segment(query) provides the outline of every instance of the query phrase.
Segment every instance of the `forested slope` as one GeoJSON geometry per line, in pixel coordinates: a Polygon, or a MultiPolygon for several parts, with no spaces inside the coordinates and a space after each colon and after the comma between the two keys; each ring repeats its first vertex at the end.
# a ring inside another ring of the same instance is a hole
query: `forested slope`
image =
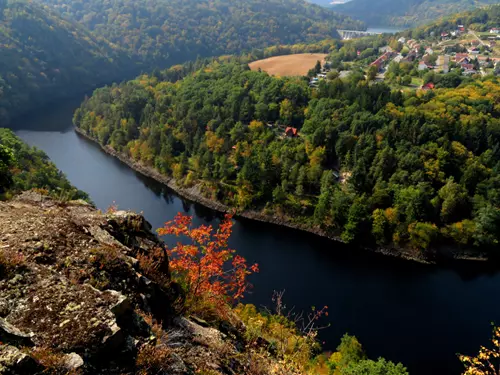
{"type": "Polygon", "coordinates": [[[175,179],[180,186],[198,186],[205,195],[239,209],[253,208],[341,236],[344,241],[389,247],[395,245],[429,257],[429,250],[444,245],[495,252],[499,249],[500,201],[499,151],[500,147],[500,86],[494,78],[470,83],[453,90],[441,89],[431,93],[417,92],[403,94],[382,84],[369,85],[362,76],[354,75],[347,82],[337,79],[320,85],[319,91],[311,92],[306,82],[298,78],[275,78],[263,73],[249,71],[246,65],[233,62],[226,64],[215,63],[175,83],[162,80],[161,76],[143,76],[122,85],[99,89],[75,114],[74,123],[90,136],[175,179]],[[268,127],[268,123],[299,127],[299,137],[284,137],[284,128],[268,127]]]}
{"type": "Polygon", "coordinates": [[[364,21],[370,25],[377,26],[390,25],[400,27],[408,27],[425,24],[451,14],[470,10],[490,4],[496,4],[497,0],[396,0],[381,0],[377,1],[367,0],[353,0],[344,4],[334,6],[333,9],[339,12],[356,18],[364,21]]]}
{"type": "Polygon", "coordinates": [[[50,194],[60,199],[78,199],[82,198],[86,199],[89,197],[83,192],[78,190],[70,184],[65,175],[51,162],[46,154],[42,151],[31,147],[26,144],[14,134],[11,130],[0,128],[0,199],[9,198],[18,193],[35,188],[45,190],[50,194]]]}
{"type": "Polygon", "coordinates": [[[125,48],[131,53],[138,54],[149,64],[165,67],[172,64],[194,59],[198,56],[215,56],[240,52],[280,44],[292,44],[317,41],[338,36],[335,28],[364,28],[362,23],[312,4],[308,4],[301,0],[253,0],[249,1],[231,0],[103,0],[39,0],[58,9],[64,16],[73,18],[97,34],[125,48]]]}
{"type": "Polygon", "coordinates": [[[0,125],[5,124],[10,118],[18,113],[71,93],[81,92],[100,83],[108,82],[112,79],[118,77],[118,73],[130,65],[130,59],[106,42],[97,38],[82,27],[72,22],[62,19],[58,13],[35,3],[0,0],[0,125]]]}

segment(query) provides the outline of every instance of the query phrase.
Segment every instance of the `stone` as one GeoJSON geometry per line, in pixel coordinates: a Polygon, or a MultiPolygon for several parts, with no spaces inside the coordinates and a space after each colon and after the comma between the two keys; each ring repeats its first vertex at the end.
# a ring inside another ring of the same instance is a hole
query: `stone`
{"type": "Polygon", "coordinates": [[[0,374],[32,374],[36,373],[41,372],[42,368],[32,357],[15,347],[8,345],[0,345],[0,374]]]}
{"type": "Polygon", "coordinates": [[[0,342],[31,347],[34,346],[34,342],[32,341],[33,333],[25,333],[21,331],[11,324],[4,319],[0,317],[0,342]]]}
{"type": "Polygon", "coordinates": [[[130,299],[125,296],[119,292],[112,290],[108,290],[107,292],[111,294],[115,297],[117,298],[117,302],[110,308],[114,315],[115,315],[116,319],[119,319],[130,313],[133,309],[132,303],[131,303],[130,299]]]}
{"type": "Polygon", "coordinates": [[[64,361],[64,366],[68,371],[72,371],[76,370],[84,365],[84,362],[81,356],[73,352],[66,355],[65,354],[64,361]]]}

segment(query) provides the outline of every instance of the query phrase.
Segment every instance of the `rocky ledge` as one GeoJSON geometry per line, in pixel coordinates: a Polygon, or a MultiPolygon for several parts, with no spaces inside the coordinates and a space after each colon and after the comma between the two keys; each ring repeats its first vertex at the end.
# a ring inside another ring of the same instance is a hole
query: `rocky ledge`
{"type": "Polygon", "coordinates": [[[241,323],[234,319],[231,327],[225,331],[204,326],[202,322],[182,317],[174,307],[183,297],[176,284],[171,282],[168,272],[168,261],[164,260],[157,269],[162,272],[161,282],[154,281],[145,275],[137,258],[141,255],[164,249],[164,245],[151,231],[151,227],[141,215],[122,211],[102,213],[84,201],[59,202],[34,192],[27,192],[13,200],[0,203],[0,374],[77,374],[195,374],[201,369],[209,369],[211,374],[243,374],[248,364],[228,359],[241,357],[241,323]]]}

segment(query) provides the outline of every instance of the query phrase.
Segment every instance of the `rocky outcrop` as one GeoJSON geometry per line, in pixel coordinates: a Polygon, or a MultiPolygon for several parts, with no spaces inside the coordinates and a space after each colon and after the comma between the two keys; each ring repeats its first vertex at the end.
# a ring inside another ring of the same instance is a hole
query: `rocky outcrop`
{"type": "MultiPolygon", "coordinates": [[[[110,366],[105,362],[120,362],[123,358],[112,358],[118,353],[134,350],[149,339],[151,333],[150,328],[136,312],[150,304],[151,289],[166,289],[152,282],[144,283],[144,276],[138,271],[137,252],[146,253],[163,244],[150,232],[151,227],[141,215],[125,212],[114,212],[103,214],[90,205],[82,201],[61,203],[30,191],[7,203],[0,203],[0,340],[3,345],[0,360],[0,373],[17,372],[34,363],[40,364],[30,352],[36,353],[37,348],[46,348],[60,354],[61,365],[69,370],[84,368],[90,371],[110,366]]],[[[162,304],[165,311],[172,313],[169,290],[162,290],[162,304]]]]}
{"type": "Polygon", "coordinates": [[[164,374],[175,375],[200,373],[209,374],[247,374],[252,363],[249,345],[244,338],[245,325],[235,316],[226,316],[224,321],[214,325],[196,317],[189,318],[181,316],[183,296],[179,287],[170,280],[167,257],[155,263],[155,274],[150,275],[139,259],[165,250],[163,244],[151,231],[151,226],[141,215],[122,211],[103,213],[83,201],[60,202],[33,192],[28,192],[8,202],[0,202],[0,374],[164,374]]]}

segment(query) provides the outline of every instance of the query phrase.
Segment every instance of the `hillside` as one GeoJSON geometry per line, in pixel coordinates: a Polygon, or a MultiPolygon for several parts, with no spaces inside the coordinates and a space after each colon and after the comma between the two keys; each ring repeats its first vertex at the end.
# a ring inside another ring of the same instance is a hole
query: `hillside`
{"type": "Polygon", "coordinates": [[[431,22],[445,16],[455,13],[469,10],[498,2],[495,0],[399,0],[382,0],[378,1],[364,0],[353,0],[345,4],[334,5],[333,9],[338,12],[362,20],[371,26],[383,26],[410,27],[431,22]]]}
{"type": "Polygon", "coordinates": [[[65,175],[52,163],[44,152],[35,148],[29,146],[16,136],[11,130],[0,128],[0,200],[11,197],[26,190],[35,189],[43,190],[52,195],[56,196],[60,199],[88,199],[86,193],[78,190],[70,184],[65,175]]]}
{"type": "Polygon", "coordinates": [[[362,23],[315,5],[308,4],[301,0],[253,0],[249,1],[229,0],[158,0],[154,1],[142,0],[70,0],[39,0],[56,8],[65,16],[76,20],[97,34],[126,49],[131,53],[138,54],[151,66],[165,67],[172,64],[194,59],[198,56],[214,56],[237,53],[279,44],[291,44],[312,42],[327,38],[338,37],[336,28],[364,28],[362,23]]]}
{"type": "Polygon", "coordinates": [[[179,191],[187,190],[230,209],[248,210],[264,220],[283,223],[325,235],[339,237],[346,242],[381,248],[397,255],[433,261],[444,250],[454,248],[452,256],[495,254],[499,243],[500,208],[498,162],[500,142],[498,104],[500,88],[495,78],[473,81],[452,89],[440,89],[427,95],[424,91],[393,91],[383,83],[369,85],[361,73],[353,73],[348,78],[322,82],[314,92],[302,78],[271,77],[261,72],[252,72],[243,64],[214,64],[173,84],[156,76],[143,76],[122,85],[100,89],[75,113],[74,121],[81,131],[128,160],[156,170],[179,191]]]}
{"type": "Polygon", "coordinates": [[[0,126],[17,114],[37,107],[52,100],[93,88],[97,84],[116,79],[126,67],[130,68],[130,59],[108,43],[90,33],[76,23],[61,18],[58,13],[35,3],[15,1],[0,1],[0,126]]]}

